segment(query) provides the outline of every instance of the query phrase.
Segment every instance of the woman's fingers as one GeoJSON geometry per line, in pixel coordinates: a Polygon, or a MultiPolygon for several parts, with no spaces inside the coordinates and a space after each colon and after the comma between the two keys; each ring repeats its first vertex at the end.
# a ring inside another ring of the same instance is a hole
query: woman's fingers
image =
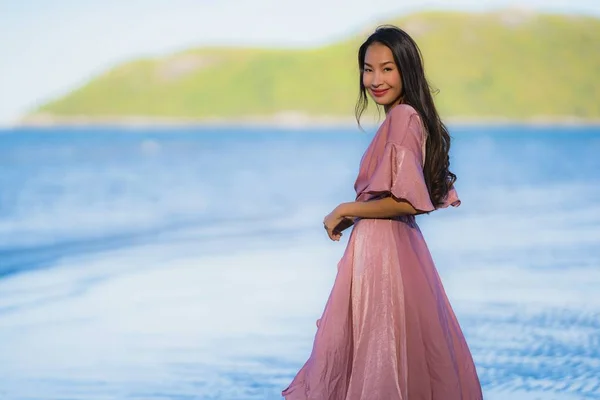
{"type": "Polygon", "coordinates": [[[327,226],[325,222],[323,222],[324,228],[327,232],[327,234],[331,240],[335,241],[339,241],[342,235],[341,232],[336,229],[334,228],[336,227],[331,228],[327,226]]]}
{"type": "Polygon", "coordinates": [[[328,230],[327,229],[328,235],[330,239],[335,241],[338,240],[337,234],[333,232],[334,231],[329,229],[328,230]]]}
{"type": "Polygon", "coordinates": [[[335,240],[334,234],[332,230],[331,229],[327,229],[327,231],[328,235],[331,240],[335,240]]]}
{"type": "Polygon", "coordinates": [[[333,232],[328,236],[332,239],[330,240],[339,241],[341,237],[341,233],[335,232],[333,232]]]}

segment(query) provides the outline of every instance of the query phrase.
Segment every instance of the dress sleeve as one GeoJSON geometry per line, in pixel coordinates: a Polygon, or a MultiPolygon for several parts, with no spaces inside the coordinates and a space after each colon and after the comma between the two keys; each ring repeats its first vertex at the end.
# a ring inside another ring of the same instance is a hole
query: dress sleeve
{"type": "Polygon", "coordinates": [[[446,208],[450,206],[456,207],[460,206],[461,202],[455,189],[453,185],[449,191],[445,199],[442,204],[437,207],[438,208],[446,208]]]}
{"type": "Polygon", "coordinates": [[[374,171],[364,192],[377,197],[384,194],[391,194],[395,199],[407,201],[417,210],[425,212],[429,212],[435,209],[432,204],[430,199],[428,190],[425,183],[422,167],[413,151],[406,147],[389,141],[385,146],[383,153],[374,171]]]}
{"type": "MultiPolygon", "coordinates": [[[[424,142],[423,131],[420,118],[412,106],[401,107],[397,107],[390,111],[385,127],[388,131],[386,137],[386,143],[370,178],[367,186],[363,191],[375,197],[385,194],[390,194],[398,200],[408,201],[416,210],[423,212],[431,212],[437,208],[432,204],[427,186],[425,182],[423,171],[424,142]]],[[[461,203],[453,187],[443,204],[437,207],[445,208],[449,205],[457,206],[461,203]]]]}

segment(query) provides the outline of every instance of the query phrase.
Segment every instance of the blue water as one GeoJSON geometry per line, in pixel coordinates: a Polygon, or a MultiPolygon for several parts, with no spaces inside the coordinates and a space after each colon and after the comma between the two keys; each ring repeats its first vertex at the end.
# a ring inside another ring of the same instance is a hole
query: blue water
{"type": "MultiPolygon", "coordinates": [[[[322,217],[340,202],[351,201],[358,162],[373,133],[348,128],[298,129],[221,127],[167,128],[97,128],[19,128],[0,132],[0,399],[276,399],[308,356],[317,319],[326,301],[345,243],[328,242],[321,228],[322,217]]],[[[487,399],[600,399],[600,152],[600,127],[533,127],[515,126],[452,126],[452,170],[459,176],[456,186],[463,203],[458,209],[441,210],[418,219],[471,347],[487,399]]]]}

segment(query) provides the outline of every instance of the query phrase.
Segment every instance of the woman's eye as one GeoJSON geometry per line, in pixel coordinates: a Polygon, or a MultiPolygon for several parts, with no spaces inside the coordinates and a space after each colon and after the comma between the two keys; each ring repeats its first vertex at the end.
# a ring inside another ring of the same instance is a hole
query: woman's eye
{"type": "Polygon", "coordinates": [[[392,71],[392,68],[384,68],[384,71],[389,72],[387,71],[392,71]]]}

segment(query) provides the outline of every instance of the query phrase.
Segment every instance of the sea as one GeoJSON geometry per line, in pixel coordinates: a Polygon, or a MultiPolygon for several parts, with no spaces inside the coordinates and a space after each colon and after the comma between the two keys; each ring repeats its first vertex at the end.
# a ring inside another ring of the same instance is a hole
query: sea
{"type": "MultiPolygon", "coordinates": [[[[0,400],[262,400],[281,399],[281,394],[310,354],[316,326],[329,294],[349,234],[339,242],[329,241],[322,227],[322,218],[340,203],[355,200],[353,186],[361,157],[375,131],[350,127],[203,126],[155,127],[94,126],[3,128],[0,132],[0,400]]],[[[464,125],[451,125],[451,170],[457,175],[456,188],[463,204],[416,217],[471,349],[487,400],[551,400],[600,399],[600,126],[464,125]]]]}

